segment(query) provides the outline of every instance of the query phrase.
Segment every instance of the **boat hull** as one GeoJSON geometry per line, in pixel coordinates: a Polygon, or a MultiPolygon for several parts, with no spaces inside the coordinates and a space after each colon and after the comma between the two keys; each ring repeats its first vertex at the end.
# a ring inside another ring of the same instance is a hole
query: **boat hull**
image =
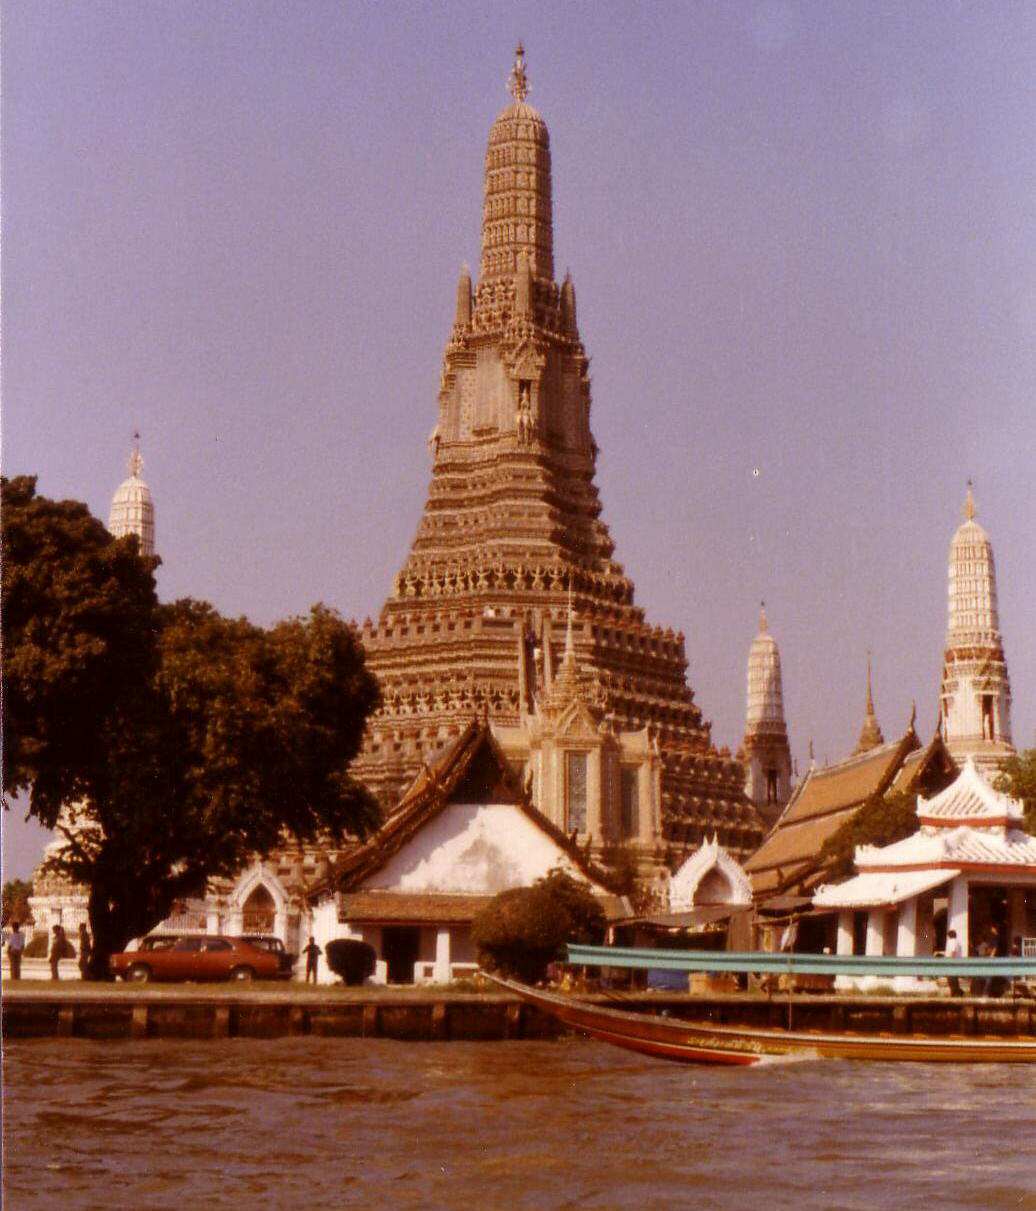
{"type": "Polygon", "coordinates": [[[566,1025],[606,1043],[667,1060],[695,1064],[749,1065],[776,1058],[829,1058],[879,1061],[1021,1063],[1036,1063],[1036,1038],[872,1034],[788,1030],[720,1025],[608,1008],[538,989],[492,975],[490,979],[566,1025]]]}

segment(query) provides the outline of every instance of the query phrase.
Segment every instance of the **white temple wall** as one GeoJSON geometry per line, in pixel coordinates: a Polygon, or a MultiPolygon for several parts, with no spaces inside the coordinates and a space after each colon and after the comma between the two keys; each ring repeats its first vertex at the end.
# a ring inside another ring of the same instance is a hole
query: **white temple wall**
{"type": "Polygon", "coordinates": [[[434,893],[492,895],[509,888],[530,885],[558,865],[580,877],[568,854],[530,820],[518,807],[508,804],[478,805],[451,804],[363,884],[364,888],[412,893],[434,893]]]}

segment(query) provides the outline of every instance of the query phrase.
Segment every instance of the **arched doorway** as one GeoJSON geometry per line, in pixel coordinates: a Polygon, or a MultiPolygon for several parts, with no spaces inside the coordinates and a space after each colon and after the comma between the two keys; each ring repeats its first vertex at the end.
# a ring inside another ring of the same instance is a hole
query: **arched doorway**
{"type": "Polygon", "coordinates": [[[734,890],[729,879],[723,871],[714,866],[704,875],[698,884],[694,897],[694,903],[704,905],[720,905],[730,903],[734,898],[734,890]]]}
{"type": "Polygon", "coordinates": [[[258,884],[246,899],[242,908],[242,932],[246,934],[274,933],[276,911],[273,896],[264,885],[258,884]]]}

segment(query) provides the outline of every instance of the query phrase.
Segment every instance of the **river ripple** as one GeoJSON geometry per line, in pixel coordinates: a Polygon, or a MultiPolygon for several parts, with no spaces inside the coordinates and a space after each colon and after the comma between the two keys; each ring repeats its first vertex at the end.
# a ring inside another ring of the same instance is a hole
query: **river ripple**
{"type": "Polygon", "coordinates": [[[566,1208],[650,1211],[657,1208],[866,1211],[916,1206],[945,1209],[1036,1209],[1034,1073],[1025,1066],[939,1066],[798,1062],[729,1070],[685,1067],[634,1057],[589,1041],[425,1044],[310,1038],[264,1041],[99,1043],[80,1040],[6,1043],[4,1062],[4,1205],[7,1211],[87,1211],[279,1208],[566,1208]]]}

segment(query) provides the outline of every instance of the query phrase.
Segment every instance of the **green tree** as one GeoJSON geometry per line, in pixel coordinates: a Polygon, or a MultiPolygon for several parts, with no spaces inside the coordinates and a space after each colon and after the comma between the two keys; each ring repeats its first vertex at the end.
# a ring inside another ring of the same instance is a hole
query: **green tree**
{"type": "Polygon", "coordinates": [[[2,923],[5,927],[12,921],[26,922],[29,915],[29,908],[28,901],[33,892],[32,883],[17,878],[4,883],[2,887],[2,923]]]}
{"type": "Polygon", "coordinates": [[[1036,835],[1036,747],[1021,751],[1008,759],[1002,764],[1000,776],[996,780],[996,789],[1022,802],[1024,811],[1023,826],[1031,834],[1036,835]]]}
{"type": "Polygon", "coordinates": [[[603,911],[587,886],[560,869],[554,869],[530,887],[513,888],[499,893],[473,921],[472,934],[480,962],[486,969],[534,983],[542,980],[550,963],[562,956],[565,942],[599,943],[604,937],[605,919],[603,911]]]}
{"type": "Polygon", "coordinates": [[[820,863],[828,880],[835,881],[850,877],[854,872],[854,856],[857,845],[885,846],[908,837],[917,831],[916,795],[904,791],[865,802],[821,847],[820,863]]]}
{"type": "Polygon", "coordinates": [[[370,833],[380,819],[375,801],[348,773],[380,694],[355,631],[325,606],[265,630],[243,619],[225,619],[207,604],[187,600],[160,606],[154,592],[153,565],[139,556],[135,539],[115,540],[81,505],[38,498],[31,479],[3,483],[5,693],[3,701],[4,793],[28,789],[30,813],[65,840],[52,869],[87,886],[94,955],[92,975],[105,976],[108,956],[167,917],[176,901],[202,892],[209,877],[231,874],[289,837],[303,841],[370,833]]]}

